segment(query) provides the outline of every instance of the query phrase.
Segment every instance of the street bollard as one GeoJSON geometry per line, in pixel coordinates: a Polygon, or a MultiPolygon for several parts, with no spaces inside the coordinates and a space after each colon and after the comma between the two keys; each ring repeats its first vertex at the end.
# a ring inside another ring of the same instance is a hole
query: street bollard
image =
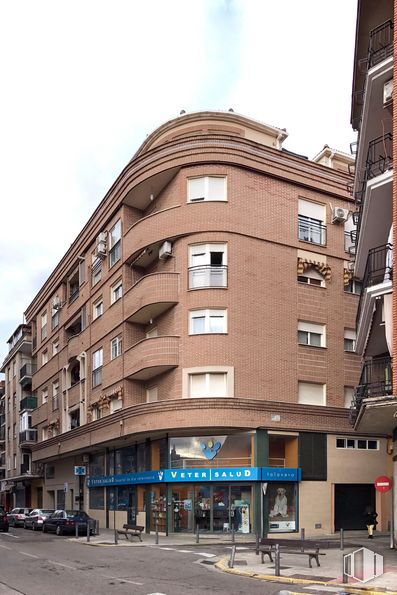
{"type": "Polygon", "coordinates": [[[114,542],[117,546],[118,544],[118,534],[116,528],[114,531],[114,542]]]}
{"type": "Polygon", "coordinates": [[[341,528],[340,531],[340,550],[344,551],[344,529],[341,528]]]}
{"type": "Polygon", "coordinates": [[[75,537],[78,538],[79,532],[79,523],[76,523],[75,526],[75,537]]]}
{"type": "Polygon", "coordinates": [[[91,522],[87,521],[87,526],[86,524],[87,532],[87,542],[90,542],[90,533],[91,535],[90,523],[91,522]]]}
{"type": "MultiPolygon", "coordinates": [[[[301,541],[304,541],[305,539],[305,530],[303,527],[301,530],[301,541]]],[[[301,552],[304,552],[304,548],[302,545],[301,550],[301,552]]]]}
{"type": "Polygon", "coordinates": [[[229,562],[228,563],[229,568],[233,568],[234,566],[235,557],[236,551],[236,545],[233,545],[232,548],[229,562]]]}
{"type": "Polygon", "coordinates": [[[197,523],[196,532],[196,543],[199,543],[199,526],[197,523]]]}
{"type": "Polygon", "coordinates": [[[280,548],[279,544],[276,544],[275,547],[275,576],[280,576],[280,548]]]}
{"type": "Polygon", "coordinates": [[[232,543],[236,542],[235,541],[235,532],[234,525],[232,525],[232,529],[231,536],[232,543]]]}
{"type": "Polygon", "coordinates": [[[155,543],[157,546],[159,542],[158,525],[158,520],[156,517],[155,522],[155,543]]]}
{"type": "Polygon", "coordinates": [[[256,546],[255,551],[256,555],[259,555],[259,543],[260,539],[258,531],[256,534],[256,546]]]}
{"type": "MultiPolygon", "coordinates": [[[[342,580],[343,584],[347,584],[349,581],[348,576],[346,573],[346,561],[348,565],[351,563],[351,559],[350,556],[346,556],[346,558],[343,554],[342,559],[342,580]]],[[[348,571],[350,571],[350,568],[348,568],[348,571]]]]}

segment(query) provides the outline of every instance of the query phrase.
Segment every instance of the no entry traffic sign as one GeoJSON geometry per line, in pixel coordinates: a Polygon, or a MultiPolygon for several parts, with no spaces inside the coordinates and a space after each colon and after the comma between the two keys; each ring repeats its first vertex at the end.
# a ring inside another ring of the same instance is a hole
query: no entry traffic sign
{"type": "Polygon", "coordinates": [[[390,490],[392,486],[392,481],[389,477],[385,476],[379,476],[375,481],[375,487],[378,492],[386,492],[390,490]]]}

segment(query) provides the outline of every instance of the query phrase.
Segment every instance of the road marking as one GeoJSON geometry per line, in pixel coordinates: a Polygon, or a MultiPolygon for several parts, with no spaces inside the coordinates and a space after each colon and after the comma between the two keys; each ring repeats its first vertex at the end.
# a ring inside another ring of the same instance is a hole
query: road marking
{"type": "Polygon", "coordinates": [[[12,548],[4,545],[0,544],[0,547],[4,549],[11,550],[12,550],[12,548]]]}
{"type": "Polygon", "coordinates": [[[156,592],[154,593],[150,593],[146,595],[166,595],[165,593],[156,592]]]}
{"type": "Polygon", "coordinates": [[[206,557],[207,558],[215,557],[216,555],[211,553],[199,552],[191,552],[196,554],[197,554],[197,555],[206,557]]]}
{"type": "Polygon", "coordinates": [[[20,537],[12,534],[13,533],[2,533],[3,536],[10,537],[18,539],[20,539],[20,537]]]}
{"type": "Polygon", "coordinates": [[[175,551],[175,548],[165,547],[161,547],[160,549],[167,551],[175,551]]]}
{"type": "Polygon", "coordinates": [[[305,586],[302,588],[306,589],[316,591],[314,592],[320,591],[337,593],[341,593],[341,588],[334,587],[330,586],[320,585],[312,585],[310,586],[305,586]]]}
{"type": "Polygon", "coordinates": [[[143,586],[143,583],[138,582],[118,577],[111,576],[107,575],[101,575],[102,577],[107,579],[114,580],[121,582],[123,582],[140,586],[143,586]]]}
{"type": "Polygon", "coordinates": [[[40,557],[26,552],[20,551],[19,550],[19,554],[20,554],[30,557],[38,559],[40,557]]]}
{"type": "Polygon", "coordinates": [[[68,565],[58,562],[50,560],[48,560],[48,562],[59,566],[67,568],[67,569],[76,570],[76,568],[72,566],[68,565]]]}
{"type": "MultiPolygon", "coordinates": [[[[192,552],[191,550],[186,550],[181,549],[177,550],[174,550],[180,553],[192,553],[192,552]]],[[[194,553],[195,553],[197,552],[193,552],[194,553]]]]}

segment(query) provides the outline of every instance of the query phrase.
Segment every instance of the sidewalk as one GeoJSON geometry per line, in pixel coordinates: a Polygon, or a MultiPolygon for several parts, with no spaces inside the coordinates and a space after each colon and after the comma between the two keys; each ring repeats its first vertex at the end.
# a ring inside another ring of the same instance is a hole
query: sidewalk
{"type": "Polygon", "coordinates": [[[169,547],[194,546],[202,548],[208,545],[222,546],[222,553],[217,557],[216,567],[222,571],[261,580],[270,580],[283,583],[279,589],[293,589],[293,584],[306,585],[320,585],[332,587],[340,587],[341,591],[356,593],[397,595],[397,550],[391,550],[389,535],[376,533],[373,540],[368,540],[365,531],[345,532],[345,550],[340,550],[339,535],[322,536],[320,541],[330,541],[334,547],[319,549],[326,554],[320,557],[320,568],[313,561],[313,568],[309,568],[307,556],[281,553],[281,577],[276,577],[274,565],[265,556],[265,562],[261,565],[261,557],[255,554],[255,536],[236,534],[234,544],[230,534],[200,534],[198,545],[196,541],[196,535],[192,534],[175,533],[168,536],[159,533],[157,545],[155,534],[142,534],[142,543],[136,538],[127,541],[124,536],[119,536],[118,545],[114,544],[114,530],[104,529],[96,536],[92,536],[89,543],[86,537],[72,538],[75,542],[87,545],[103,547],[169,547]],[[342,556],[363,547],[383,556],[384,568],[383,575],[370,581],[363,583],[349,579],[349,585],[342,583],[342,556]],[[233,544],[236,546],[234,569],[229,568],[228,564],[233,544]]]}

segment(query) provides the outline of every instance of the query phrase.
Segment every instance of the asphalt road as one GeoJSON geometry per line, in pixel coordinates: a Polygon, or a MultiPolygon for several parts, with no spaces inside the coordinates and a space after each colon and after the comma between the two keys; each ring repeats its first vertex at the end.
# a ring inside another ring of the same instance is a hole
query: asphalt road
{"type": "MultiPolygon", "coordinates": [[[[148,546],[122,547],[91,546],[73,542],[67,538],[19,529],[11,529],[8,534],[0,533],[0,594],[15,595],[68,595],[72,594],[85,595],[133,594],[140,595],[236,595],[277,594],[289,587],[271,582],[265,582],[220,572],[209,562],[219,555],[228,555],[224,546],[183,547],[148,546]]],[[[306,593],[319,593],[314,589],[292,587],[290,591],[306,593]]]]}

